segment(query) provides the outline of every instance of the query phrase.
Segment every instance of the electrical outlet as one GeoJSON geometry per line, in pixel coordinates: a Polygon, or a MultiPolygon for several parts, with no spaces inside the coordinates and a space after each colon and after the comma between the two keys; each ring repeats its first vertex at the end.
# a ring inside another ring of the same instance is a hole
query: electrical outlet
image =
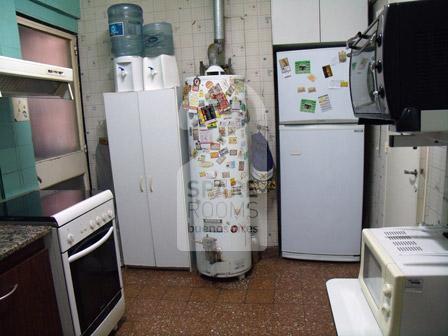
{"type": "Polygon", "coordinates": [[[29,119],[29,113],[28,102],[27,98],[12,98],[12,102],[14,114],[14,119],[16,122],[23,121],[28,121],[29,119]]]}

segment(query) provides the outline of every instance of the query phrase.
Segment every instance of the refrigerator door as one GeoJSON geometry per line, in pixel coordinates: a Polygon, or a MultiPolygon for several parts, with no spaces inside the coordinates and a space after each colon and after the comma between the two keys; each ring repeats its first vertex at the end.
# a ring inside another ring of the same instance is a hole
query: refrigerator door
{"type": "Polygon", "coordinates": [[[303,259],[348,261],[359,260],[361,238],[363,187],[363,169],[364,127],[359,125],[306,125],[302,126],[280,126],[281,209],[281,228],[282,256],[303,259]]]}
{"type": "Polygon", "coordinates": [[[278,106],[279,110],[279,123],[285,124],[345,123],[358,122],[354,115],[351,101],[349,85],[349,60],[347,56],[347,50],[343,47],[329,47],[321,48],[286,51],[280,51],[276,53],[278,106]]]}

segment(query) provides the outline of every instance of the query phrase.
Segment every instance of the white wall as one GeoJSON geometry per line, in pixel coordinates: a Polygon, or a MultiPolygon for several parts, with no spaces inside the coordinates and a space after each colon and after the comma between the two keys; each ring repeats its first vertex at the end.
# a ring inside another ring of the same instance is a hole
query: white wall
{"type": "MultiPolygon", "coordinates": [[[[245,76],[248,88],[248,107],[251,118],[250,129],[255,130],[257,124],[267,127],[266,135],[275,156],[275,125],[273,72],[270,0],[225,0],[225,44],[226,58],[231,57],[235,73],[245,76]]],[[[122,0],[81,0],[81,19],[79,23],[79,47],[84,110],[91,172],[93,185],[96,186],[95,165],[95,150],[98,139],[97,128],[98,122],[105,119],[102,93],[113,91],[112,57],[110,51],[110,43],[107,20],[107,8],[113,4],[123,2],[122,0]]],[[[145,23],[167,21],[173,25],[175,51],[181,79],[198,73],[201,59],[207,64],[207,46],[213,42],[212,0],[130,0],[143,8],[145,23]]],[[[264,213],[268,227],[268,244],[277,245],[277,229],[275,193],[270,193],[260,208],[260,213],[264,213]]]]}

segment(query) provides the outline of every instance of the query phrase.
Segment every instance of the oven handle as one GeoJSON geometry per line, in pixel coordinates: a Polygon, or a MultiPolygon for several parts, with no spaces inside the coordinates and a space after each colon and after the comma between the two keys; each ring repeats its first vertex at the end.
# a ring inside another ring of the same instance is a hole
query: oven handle
{"type": "Polygon", "coordinates": [[[102,238],[92,245],[85,249],[73,255],[68,258],[69,263],[73,262],[83,257],[98,248],[106,242],[112,234],[115,227],[111,227],[108,231],[102,238]]]}

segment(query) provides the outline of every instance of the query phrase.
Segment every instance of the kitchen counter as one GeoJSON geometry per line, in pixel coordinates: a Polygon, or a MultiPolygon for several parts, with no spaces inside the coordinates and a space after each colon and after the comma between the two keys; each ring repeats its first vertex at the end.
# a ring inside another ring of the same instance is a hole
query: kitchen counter
{"type": "Polygon", "coordinates": [[[43,225],[41,226],[0,224],[0,260],[1,260],[24,247],[33,242],[45,236],[51,231],[51,227],[43,225]]]}

